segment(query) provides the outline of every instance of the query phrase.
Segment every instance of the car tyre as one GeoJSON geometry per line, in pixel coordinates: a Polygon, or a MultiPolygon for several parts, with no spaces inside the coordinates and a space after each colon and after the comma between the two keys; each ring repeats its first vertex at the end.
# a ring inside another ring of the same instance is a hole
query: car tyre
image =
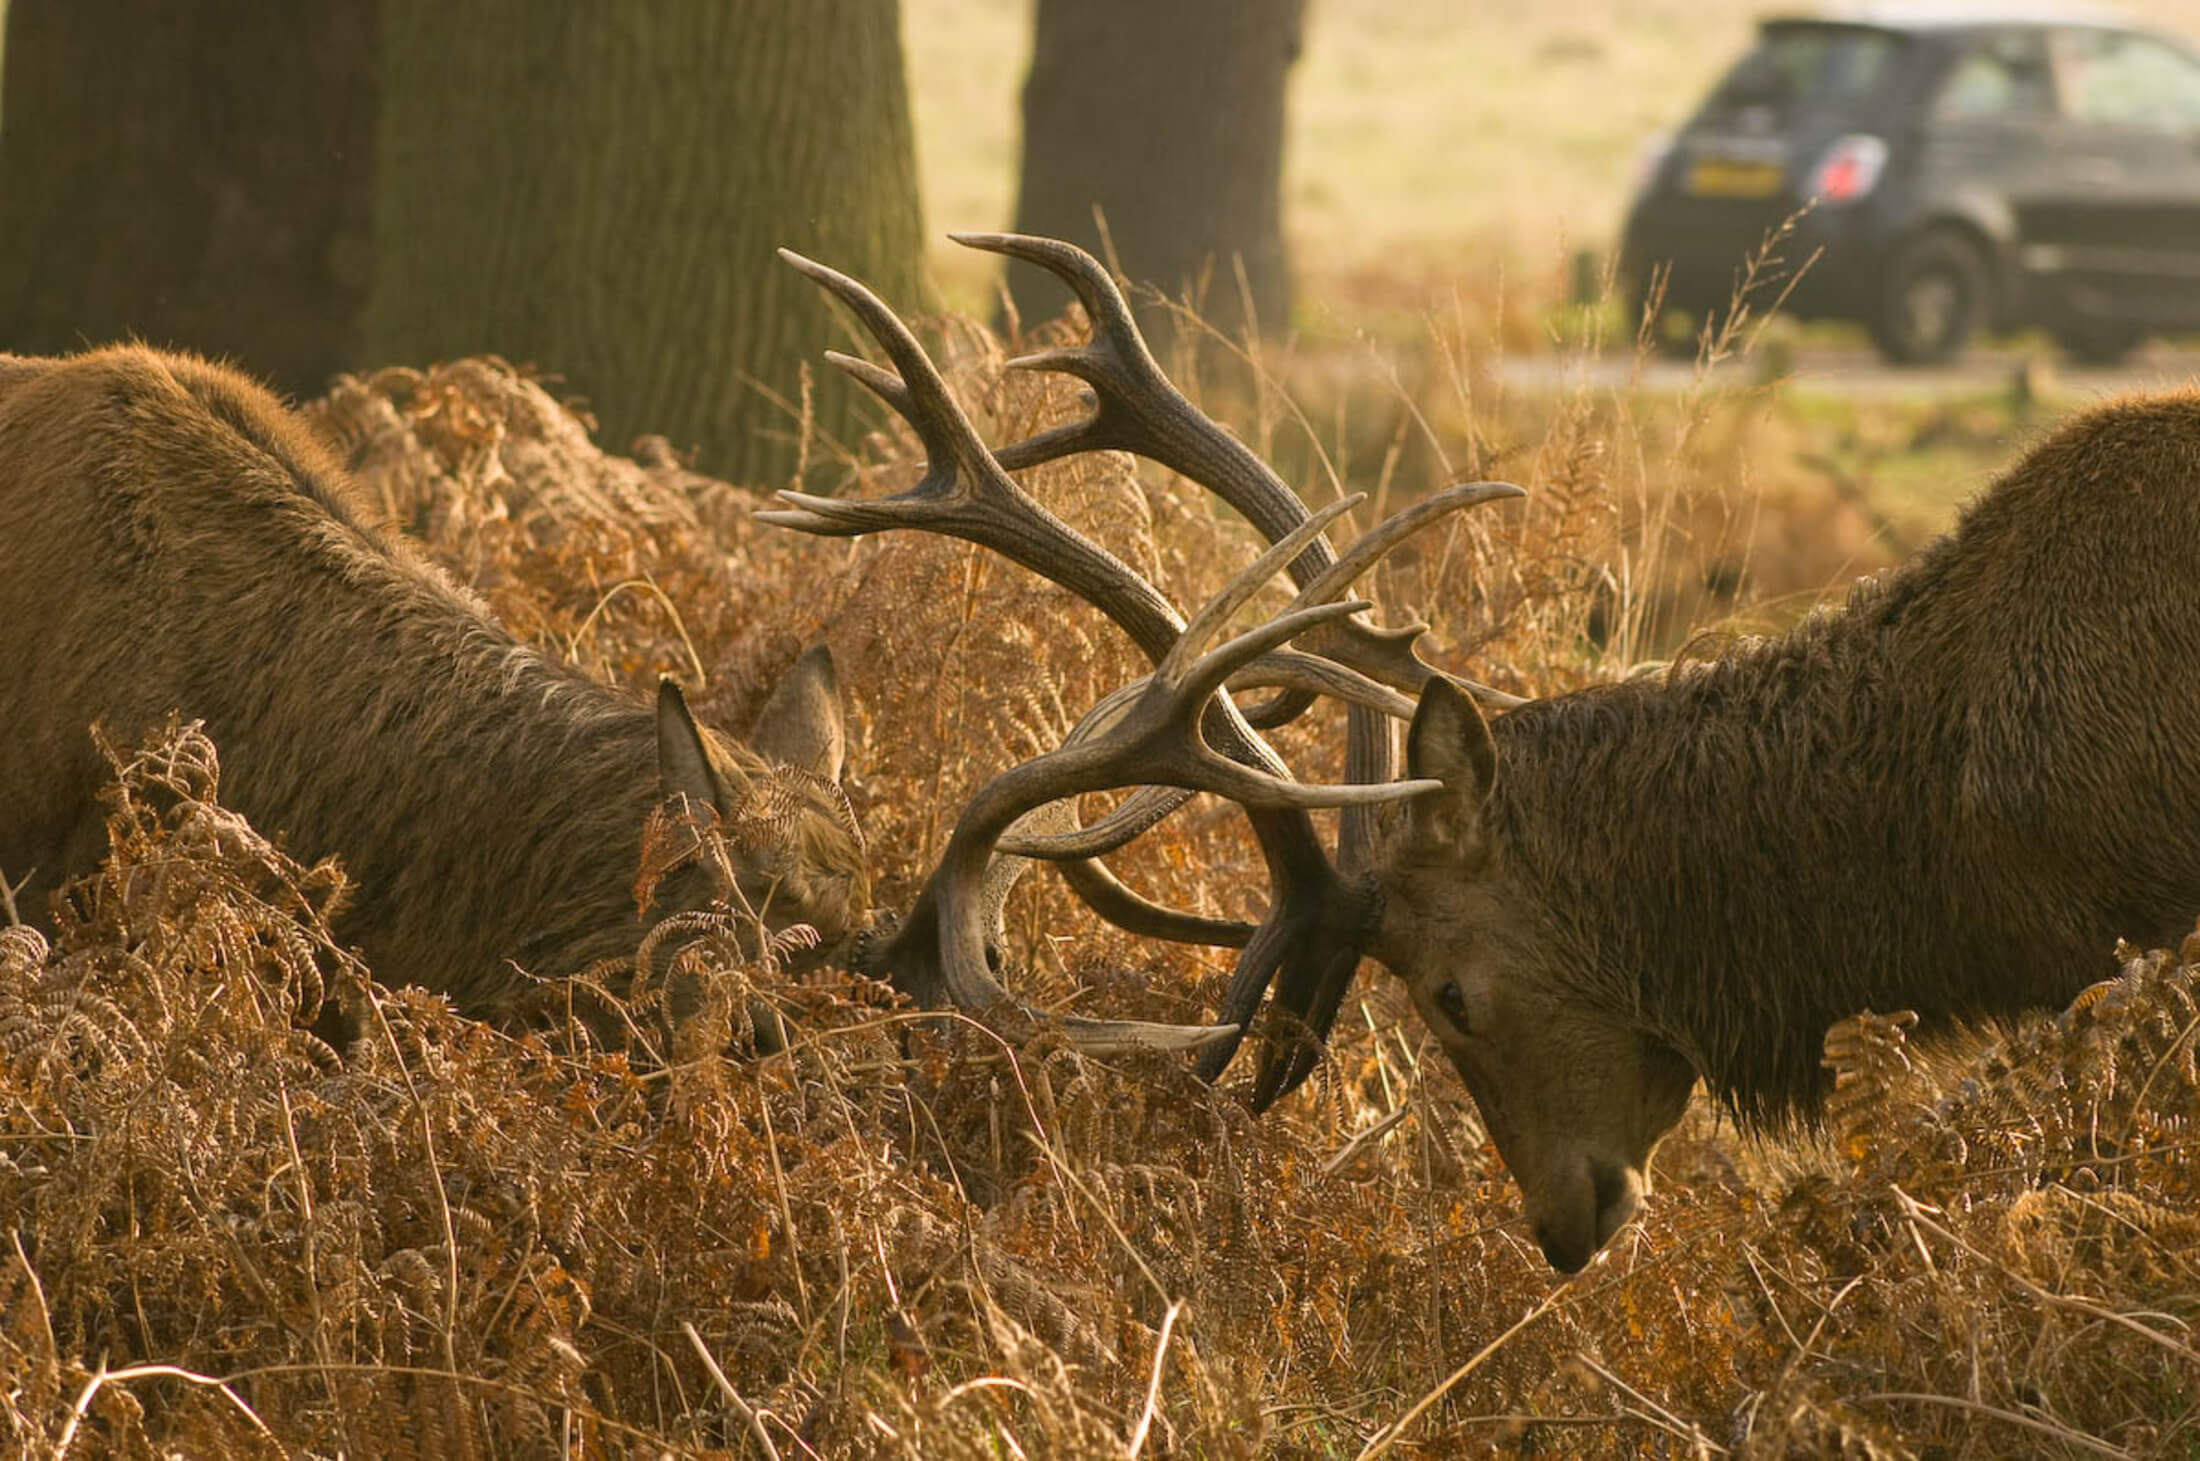
{"type": "Polygon", "coordinates": [[[1879,304],[1868,323],[1875,346],[1887,362],[1904,366],[1946,363],[1958,357],[1990,316],[1990,289],[1987,264],[1978,247],[1954,230],[1940,229],[1923,234],[1898,250],[1884,282],[1879,304]]]}
{"type": "Polygon", "coordinates": [[[1708,327],[1715,337],[1721,325],[1716,311],[1697,311],[1675,308],[1664,308],[1654,316],[1646,316],[1646,311],[1638,308],[1631,319],[1637,343],[1646,344],[1654,358],[1677,362],[1695,361],[1702,352],[1704,333],[1708,327]]]}
{"type": "Polygon", "coordinates": [[[2092,322],[2059,327],[2052,333],[2059,347],[2076,363],[2092,366],[2111,366],[2123,363],[2145,338],[2145,331],[2132,326],[2114,323],[2092,322]]]}
{"type": "Polygon", "coordinates": [[[1674,359],[1694,357],[1695,337],[1690,313],[1667,306],[1661,299],[1653,301],[1648,295],[1646,287],[1631,279],[1622,279],[1621,298],[1630,301],[1624,317],[1636,343],[1647,348],[1655,358],[1674,359]]]}

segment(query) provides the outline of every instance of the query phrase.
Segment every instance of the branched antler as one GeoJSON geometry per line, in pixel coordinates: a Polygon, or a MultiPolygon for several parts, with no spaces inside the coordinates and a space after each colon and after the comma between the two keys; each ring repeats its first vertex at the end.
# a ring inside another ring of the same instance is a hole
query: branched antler
{"type": "MultiPolygon", "coordinates": [[[[1026,858],[1057,861],[1074,889],[1105,918],[1149,936],[1244,948],[1218,1024],[1209,1028],[1065,1020],[1071,1038],[1087,1049],[1208,1047],[1201,1068],[1218,1074],[1272,983],[1280,1016],[1315,1039],[1327,1030],[1380,910],[1366,867],[1373,806],[1433,790],[1434,783],[1393,780],[1388,719],[1412,714],[1410,695],[1437,673],[1416,653],[1422,625],[1382,629],[1363,617],[1372,605],[1343,595],[1396,544],[1457,510],[1520,493],[1506,483],[1467,483],[1430,496],[1333,555],[1322,531],[1362,499],[1350,496],[1312,514],[1257,457],[1183,398],[1155,365],[1115,285],[1095,259],[1066,243],[1010,235],[960,235],[957,241],[1035,262],[1066,280],[1095,322],[1090,343],[1011,361],[1014,368],[1062,370],[1089,382],[1098,403],[1092,416],[989,452],[908,327],[862,283],[785,250],[781,257],[844,301],[882,346],[894,369],[831,351],[826,357],[911,423],[926,453],[926,471],[910,489],[882,499],[844,500],[787,491],[762,520],[830,536],[915,527],[986,546],[1080,595],[1124,629],[1156,666],[1151,676],[1106,696],[1055,749],[1002,773],[972,797],[909,918],[859,951],[858,962],[925,1002],[983,1010],[1000,1026],[1028,1026],[1035,1017],[1005,996],[989,965],[1001,904],[1026,858]],[[1024,494],[1008,471],[1093,449],[1133,450],[1201,482],[1250,519],[1273,544],[1186,622],[1152,584],[1024,494]],[[1148,903],[1091,860],[1141,835],[1200,790],[1243,805],[1269,868],[1273,898],[1260,926],[1201,918],[1148,903]],[[1324,693],[1350,705],[1346,784],[1299,784],[1224,687],[1280,690],[1257,714],[1261,725],[1283,724],[1324,693]],[[1211,648],[1228,623],[1275,574],[1289,567],[1300,594],[1268,622],[1211,648]],[[1093,827],[1077,826],[1076,799],[1085,792],[1139,788],[1093,827]],[[1343,807],[1340,868],[1321,846],[1308,810],[1343,807]]],[[[1312,1069],[1316,1045],[1296,1038],[1270,1043],[1254,1096],[1263,1105],[1312,1069]]],[[[1490,703],[1513,703],[1494,689],[1466,687],[1490,703]]]]}

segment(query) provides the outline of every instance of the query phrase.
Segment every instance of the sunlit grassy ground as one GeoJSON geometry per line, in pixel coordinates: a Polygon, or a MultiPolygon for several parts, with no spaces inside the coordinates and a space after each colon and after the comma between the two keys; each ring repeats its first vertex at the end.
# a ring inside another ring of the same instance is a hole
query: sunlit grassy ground
{"type": "MultiPolygon", "coordinates": [[[[896,1010],[876,987],[749,962],[729,913],[680,960],[705,993],[675,1069],[638,1068],[561,1021],[519,1037],[464,1021],[422,991],[371,990],[323,926],[338,874],[299,866],[215,804],[215,749],[187,734],[133,762],[107,804],[115,856],[47,939],[0,928],[0,1456],[329,1455],[1053,1458],[1862,1457],[2120,1456],[2185,1461],[2200,1430],[2200,1189],[2197,940],[1993,1047],[1921,1061],[1895,1018],[1848,1021],[1827,1042],[1839,1078],[1823,1138],[1749,1143],[1699,1108],[1657,1157],[1658,1196],[1596,1264],[1562,1282],[1543,1265],[1467,1097],[1393,981],[1371,970],[1355,987],[1317,1079],[1256,1120],[1237,1076],[1209,1090],[1171,1058],[1083,1060],[1049,1037],[1016,1047],[896,1010]],[[357,1009],[365,1035],[340,1059],[302,1025],[330,989],[357,1009]],[[753,996],[786,1009],[787,1047],[749,1053],[753,996]]],[[[661,667],[701,662],[697,712],[737,726],[805,641],[830,642],[850,701],[852,783],[882,908],[905,909],[974,788],[1144,666],[1124,640],[1053,588],[949,539],[885,533],[851,545],[766,527],[745,490],[601,456],[535,389],[496,364],[347,382],[312,410],[362,465],[364,492],[537,646],[646,692],[661,667]]],[[[1682,409],[1576,395],[1483,415],[1435,371],[1419,378],[1429,454],[1534,482],[1537,494],[1395,555],[1369,585],[1393,615],[1428,618],[1438,660],[1533,694],[1623,672],[1633,658],[1627,606],[1671,593],[1682,621],[1697,555],[1778,530],[1791,565],[1869,534],[1836,493],[1728,492],[1850,421],[1783,421],[1707,396],[1682,409]]],[[[1182,1021],[1214,1009],[1230,959],[1101,928],[1044,874],[1009,906],[1007,978],[1044,1007],[1182,1021]]],[[[1105,453],[1030,475],[1046,504],[1193,603],[1249,555],[1250,539],[1187,484],[1105,453]]],[[[1260,862],[1233,814],[1195,805],[1114,858],[1127,880],[1169,905],[1240,917],[1261,905],[1260,862]]],[[[1000,373],[1001,344],[959,326],[948,375],[989,440],[1016,438],[1074,409],[1066,383],[1000,373]]],[[[862,491],[907,486],[918,466],[906,432],[865,450],[862,491]]],[[[1307,776],[1335,776],[1336,740],[1317,723],[1281,732],[1276,745],[1307,776]]],[[[1890,419],[1917,442],[1970,430],[1971,409],[1890,419]]]]}

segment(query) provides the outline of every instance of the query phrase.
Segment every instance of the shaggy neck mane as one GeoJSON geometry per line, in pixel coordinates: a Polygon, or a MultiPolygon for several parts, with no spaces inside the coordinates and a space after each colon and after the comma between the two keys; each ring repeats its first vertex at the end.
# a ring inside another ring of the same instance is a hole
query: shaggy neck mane
{"type": "Polygon", "coordinates": [[[313,628],[335,642],[298,648],[301,664],[270,679],[300,692],[298,711],[323,728],[321,742],[260,741],[234,728],[225,741],[225,781],[248,816],[261,798],[286,810],[292,844],[303,851],[340,853],[359,888],[349,923],[373,933],[364,951],[380,978],[446,990],[463,1009],[498,1008],[517,979],[507,961],[545,977],[576,973],[597,959],[632,951],[639,928],[631,895],[643,822],[658,796],[654,722],[648,711],[481,624],[453,615],[399,614],[376,595],[354,615],[331,615],[324,600],[313,628]],[[371,663],[408,667],[404,677],[311,676],[303,664],[372,642],[371,663]]]}
{"type": "Polygon", "coordinates": [[[1807,1111],[1826,1089],[1821,1042],[1829,1024],[1863,1010],[1915,1009],[1931,1025],[2066,999],[2074,980],[2107,976],[2115,937],[2156,934],[2130,924],[2161,893],[2087,885],[2084,798],[2116,789],[2086,786],[2071,747],[2057,744],[2058,708],[2042,699],[2018,614],[1997,625],[1960,576],[1996,543],[1962,545],[1957,534],[1887,579],[1858,586],[1844,611],[1820,615],[1782,637],[1743,644],[1710,663],[1533,703],[1494,720],[1500,771],[1488,811],[1509,871],[1544,912],[1544,936],[1576,995],[1683,1053],[1722,1102],[1743,1119],[1777,1125],[1807,1111]],[[1999,664],[1977,647],[1995,635],[2013,647],[1999,664]],[[2043,744],[2013,747],[2007,741],[2044,726],[2043,744]]]}
{"type": "MultiPolygon", "coordinates": [[[[189,576],[162,582],[174,631],[218,638],[183,662],[250,669],[213,675],[179,693],[183,713],[203,718],[224,759],[223,798],[303,856],[340,855],[359,891],[338,935],[357,937],[378,977],[445,990],[465,1009],[494,1009],[519,981],[512,962],[536,975],[574,974],[601,957],[632,952],[639,929],[631,893],[644,818],[659,796],[654,718],[649,710],[506,636],[478,601],[410,549],[360,521],[341,475],[288,419],[251,400],[233,398],[221,377],[177,370],[197,411],[164,392],[140,396],[175,417],[163,430],[130,432],[122,444],[178,453],[116,472],[117,495],[137,498],[135,531],[155,549],[145,561],[191,565],[189,576]],[[160,492],[134,494],[137,481],[166,482],[160,492]]],[[[721,754],[753,767],[753,755],[720,739],[721,754]]]]}

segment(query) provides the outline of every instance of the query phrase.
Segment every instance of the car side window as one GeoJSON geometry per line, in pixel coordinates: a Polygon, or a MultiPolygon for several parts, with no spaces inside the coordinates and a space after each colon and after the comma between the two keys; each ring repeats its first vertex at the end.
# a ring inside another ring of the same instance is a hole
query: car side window
{"type": "Polygon", "coordinates": [[[2043,39],[2035,34],[1997,34],[1978,38],[1959,56],[1946,75],[1934,105],[1934,115],[1941,120],[1970,120],[2022,116],[2045,116],[2053,111],[2052,73],[2043,39]]]}
{"type": "Polygon", "coordinates": [[[2070,31],[2059,39],[2069,115],[2090,124],[2200,134],[2200,61],[2155,37],[2110,31],[2070,31]]]}

